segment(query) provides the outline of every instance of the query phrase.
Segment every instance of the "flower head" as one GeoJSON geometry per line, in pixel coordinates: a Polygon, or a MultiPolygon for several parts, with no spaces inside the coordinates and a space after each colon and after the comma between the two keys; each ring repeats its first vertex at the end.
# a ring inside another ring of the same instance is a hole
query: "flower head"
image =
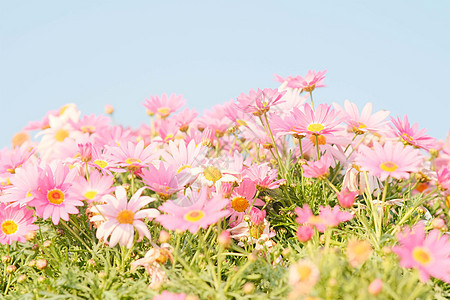
{"type": "Polygon", "coordinates": [[[309,70],[305,76],[305,77],[298,76],[294,77],[289,76],[284,79],[276,74],[276,80],[282,83],[287,81],[287,87],[301,89],[301,91],[312,92],[316,88],[325,86],[323,83],[327,70],[320,72],[320,71],[316,73],[315,71],[309,70]]]}
{"type": "Polygon", "coordinates": [[[400,245],[394,246],[392,250],[401,258],[400,265],[407,268],[417,268],[420,273],[420,277],[422,281],[427,281],[431,276],[440,279],[446,283],[450,283],[450,243],[446,235],[440,235],[440,231],[435,229],[430,232],[427,237],[423,223],[420,223],[411,229],[413,230],[407,229],[397,235],[400,245]]]}
{"type": "Polygon", "coordinates": [[[425,134],[426,129],[418,130],[418,124],[416,123],[411,126],[406,115],[405,115],[402,121],[398,116],[395,120],[392,116],[391,120],[394,125],[395,126],[391,126],[393,132],[404,144],[413,146],[418,148],[422,148],[426,150],[434,149],[438,148],[436,139],[429,136],[425,134]]]}
{"type": "Polygon", "coordinates": [[[162,118],[165,118],[180,108],[185,104],[185,99],[184,101],[182,95],[171,94],[168,98],[167,94],[163,94],[161,97],[157,96],[150,96],[151,99],[145,99],[145,102],[143,104],[146,109],[148,114],[152,115],[156,114],[162,118]]]}
{"type": "Polygon", "coordinates": [[[25,235],[30,232],[38,229],[39,227],[33,223],[36,221],[36,217],[33,217],[33,211],[27,208],[8,207],[4,204],[0,204],[0,243],[4,245],[5,244],[11,245],[13,241],[17,241],[23,243],[26,241],[25,235]]]}
{"type": "Polygon", "coordinates": [[[106,240],[110,237],[108,246],[113,247],[118,243],[122,246],[125,246],[130,249],[134,240],[134,230],[136,229],[139,235],[138,241],[142,240],[144,236],[151,240],[151,236],[147,226],[143,221],[144,218],[152,219],[159,215],[159,211],[153,208],[145,209],[141,209],[149,203],[157,199],[141,195],[145,187],[139,189],[128,201],[126,190],[121,186],[117,186],[115,193],[115,197],[111,195],[104,195],[101,200],[106,202],[106,204],[94,206],[91,210],[95,215],[91,218],[91,222],[104,221],[97,230],[97,238],[102,238],[106,240]]]}

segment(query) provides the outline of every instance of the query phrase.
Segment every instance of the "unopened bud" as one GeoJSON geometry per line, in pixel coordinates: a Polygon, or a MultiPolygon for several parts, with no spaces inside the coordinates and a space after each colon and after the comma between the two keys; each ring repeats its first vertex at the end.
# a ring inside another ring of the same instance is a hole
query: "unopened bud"
{"type": "Polygon", "coordinates": [[[252,282],[248,282],[244,284],[242,290],[243,288],[243,290],[245,294],[249,294],[253,293],[254,289],[255,291],[255,286],[252,282]]]}
{"type": "Polygon", "coordinates": [[[36,260],[33,259],[29,261],[28,266],[30,267],[34,267],[36,264],[36,260]]]}
{"type": "Polygon", "coordinates": [[[9,263],[11,261],[11,257],[9,255],[5,255],[1,257],[2,262],[5,264],[9,263]]]}
{"type": "Polygon", "coordinates": [[[52,243],[51,240],[47,240],[43,242],[43,246],[44,248],[48,248],[51,247],[52,243]]]}
{"type": "Polygon", "coordinates": [[[63,229],[58,228],[56,231],[57,235],[59,236],[63,236],[65,232],[64,231],[63,229]]]}
{"type": "Polygon", "coordinates": [[[167,243],[171,238],[170,234],[166,231],[165,230],[161,230],[159,237],[159,242],[162,243],[167,243]]]}
{"type": "Polygon", "coordinates": [[[250,255],[249,253],[248,260],[251,262],[255,262],[258,258],[256,254],[252,253],[250,255]]]}
{"type": "Polygon", "coordinates": [[[48,264],[47,260],[43,259],[38,259],[36,262],[36,268],[40,270],[42,270],[46,268],[48,264]]]}
{"type": "Polygon", "coordinates": [[[19,283],[23,283],[27,278],[28,277],[24,274],[22,274],[17,278],[17,282],[19,283]]]}
{"type": "Polygon", "coordinates": [[[39,249],[39,245],[38,244],[34,244],[32,247],[33,252],[34,251],[38,251],[39,249]]]}
{"type": "Polygon", "coordinates": [[[102,271],[98,273],[99,278],[104,279],[102,278],[106,278],[107,274],[106,272],[102,271]]]}
{"type": "Polygon", "coordinates": [[[39,276],[37,279],[38,283],[43,283],[46,279],[46,277],[44,276],[39,276]]]}
{"type": "Polygon", "coordinates": [[[285,248],[281,253],[283,257],[286,257],[290,255],[291,251],[291,249],[289,248],[285,248]]]}
{"type": "Polygon", "coordinates": [[[444,220],[439,218],[436,218],[432,220],[432,225],[434,229],[441,229],[445,227],[445,222],[444,220]]]}
{"type": "Polygon", "coordinates": [[[104,108],[106,114],[113,114],[114,110],[114,107],[112,105],[108,104],[106,104],[104,108]]]}
{"type": "Polygon", "coordinates": [[[6,269],[6,270],[8,273],[12,273],[16,271],[17,269],[18,268],[14,265],[9,265],[6,269]]]}
{"type": "Polygon", "coordinates": [[[383,283],[381,279],[377,278],[378,279],[373,280],[370,284],[368,288],[368,292],[372,295],[377,295],[381,292],[383,285],[383,283]]]}
{"type": "Polygon", "coordinates": [[[231,241],[230,232],[226,230],[224,231],[222,231],[218,237],[218,241],[219,245],[223,246],[225,248],[229,248],[231,245],[231,241]]]}
{"type": "Polygon", "coordinates": [[[36,235],[36,231],[29,231],[29,232],[25,234],[25,238],[27,241],[31,241],[35,239],[37,234],[36,235]]]}
{"type": "Polygon", "coordinates": [[[91,260],[90,258],[87,262],[88,266],[90,266],[95,267],[96,265],[96,264],[95,260],[91,258],[91,260]]]}

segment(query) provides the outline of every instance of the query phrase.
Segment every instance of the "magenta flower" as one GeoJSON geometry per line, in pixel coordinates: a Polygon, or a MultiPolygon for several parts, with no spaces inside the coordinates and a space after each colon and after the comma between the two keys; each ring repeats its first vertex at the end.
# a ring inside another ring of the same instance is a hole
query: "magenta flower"
{"type": "Polygon", "coordinates": [[[215,223],[229,214],[229,210],[222,210],[227,204],[229,200],[225,199],[220,196],[217,196],[212,199],[208,200],[206,190],[202,189],[200,193],[193,192],[191,202],[195,202],[193,205],[185,207],[180,206],[169,200],[159,207],[159,210],[166,213],[158,216],[156,219],[161,225],[170,230],[178,230],[182,231],[189,230],[193,235],[201,228],[205,229],[210,225],[215,223]]]}
{"type": "Polygon", "coordinates": [[[427,129],[418,130],[418,124],[416,123],[411,126],[406,115],[405,115],[402,121],[398,116],[396,120],[391,116],[391,120],[395,127],[391,126],[393,133],[405,144],[424,149],[429,151],[431,149],[437,149],[438,145],[436,139],[425,134],[427,129]]]}
{"type": "Polygon", "coordinates": [[[450,243],[448,240],[448,236],[444,235],[441,236],[439,230],[431,230],[427,237],[423,223],[420,223],[411,229],[413,230],[407,229],[397,235],[400,245],[393,247],[393,251],[401,258],[400,265],[407,268],[416,268],[419,270],[421,280],[425,282],[429,280],[430,276],[437,278],[447,283],[450,283],[450,243]]]}
{"type": "Polygon", "coordinates": [[[76,206],[83,206],[83,202],[78,199],[75,195],[72,186],[73,181],[77,175],[77,170],[73,169],[69,171],[69,167],[61,164],[56,164],[51,166],[47,165],[45,169],[40,174],[38,181],[38,188],[30,192],[35,198],[28,203],[28,205],[36,208],[36,215],[44,219],[45,220],[51,217],[54,224],[57,225],[61,219],[68,221],[69,219],[69,214],[76,214],[79,212],[76,206]]]}
{"type": "Polygon", "coordinates": [[[333,209],[329,206],[324,207],[320,205],[320,214],[316,216],[312,212],[310,208],[307,204],[303,204],[303,208],[296,207],[295,211],[297,215],[296,222],[300,224],[304,224],[314,226],[318,231],[323,233],[329,227],[334,227],[338,225],[343,222],[351,220],[354,216],[348,212],[340,211],[338,206],[333,207],[333,209]]]}
{"type": "Polygon", "coordinates": [[[318,161],[314,161],[314,162],[309,161],[307,164],[303,165],[303,176],[307,178],[314,178],[323,179],[328,177],[328,172],[333,162],[333,159],[328,155],[323,155],[318,161]]]}
{"type": "Polygon", "coordinates": [[[404,179],[408,178],[410,173],[418,171],[423,159],[419,151],[408,146],[406,147],[401,143],[394,144],[391,142],[387,142],[383,147],[377,142],[373,142],[373,150],[364,145],[360,146],[356,159],[356,163],[361,166],[361,170],[366,171],[375,176],[379,176],[382,181],[386,179],[388,176],[399,179],[404,179]]]}
{"type": "Polygon", "coordinates": [[[33,217],[33,210],[26,208],[8,207],[4,204],[0,204],[0,223],[1,227],[0,234],[0,243],[4,245],[6,244],[11,245],[15,240],[22,243],[26,242],[25,235],[31,231],[37,230],[39,227],[33,223],[36,221],[36,217],[33,217]]]}
{"type": "Polygon", "coordinates": [[[97,230],[96,235],[98,239],[102,238],[106,240],[110,237],[109,242],[109,247],[114,247],[117,243],[128,248],[132,247],[134,239],[134,230],[136,229],[139,235],[138,242],[142,240],[144,236],[151,240],[151,236],[147,226],[143,221],[144,217],[150,219],[159,216],[159,211],[153,208],[145,209],[140,209],[157,199],[146,196],[140,196],[146,187],[140,188],[130,199],[130,201],[127,200],[127,194],[125,190],[122,186],[116,186],[115,197],[111,195],[105,195],[102,199],[106,204],[92,207],[91,211],[96,214],[91,219],[92,222],[98,221],[103,222],[97,230]]]}
{"type": "Polygon", "coordinates": [[[297,230],[297,239],[301,242],[305,242],[309,241],[312,237],[314,233],[314,230],[312,226],[308,224],[307,225],[299,226],[297,230]]]}
{"type": "Polygon", "coordinates": [[[351,208],[353,205],[355,198],[358,194],[358,193],[354,191],[350,191],[346,188],[345,188],[339,193],[337,193],[337,198],[341,207],[346,208],[351,208]]]}

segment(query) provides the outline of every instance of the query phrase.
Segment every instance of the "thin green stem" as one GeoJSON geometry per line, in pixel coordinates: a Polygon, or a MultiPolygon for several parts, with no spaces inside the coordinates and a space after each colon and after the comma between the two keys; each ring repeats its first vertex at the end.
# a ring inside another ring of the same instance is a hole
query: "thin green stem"
{"type": "Polygon", "coordinates": [[[314,104],[313,100],[312,91],[308,92],[310,93],[310,98],[313,112],[315,112],[314,104]]]}

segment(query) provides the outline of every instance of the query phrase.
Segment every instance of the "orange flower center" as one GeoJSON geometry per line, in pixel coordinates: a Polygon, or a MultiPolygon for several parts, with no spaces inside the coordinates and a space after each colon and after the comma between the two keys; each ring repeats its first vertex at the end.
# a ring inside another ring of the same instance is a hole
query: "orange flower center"
{"type": "Polygon", "coordinates": [[[311,135],[310,138],[311,142],[316,146],[318,141],[319,146],[320,145],[325,145],[327,140],[326,141],[326,137],[323,135],[311,135]],[[316,138],[317,136],[317,140],[316,138]]]}
{"type": "Polygon", "coordinates": [[[54,189],[47,192],[47,198],[50,203],[59,205],[60,204],[64,201],[65,197],[65,195],[61,190],[57,189],[54,189]]]}
{"type": "Polygon", "coordinates": [[[317,133],[324,129],[325,128],[324,125],[323,125],[319,123],[313,123],[309,125],[308,125],[307,129],[310,131],[316,132],[317,133]]]}
{"type": "Polygon", "coordinates": [[[134,220],[134,214],[132,211],[128,210],[123,210],[118,214],[117,219],[117,221],[121,224],[132,224],[134,220]]]}
{"type": "Polygon", "coordinates": [[[2,223],[2,231],[7,235],[12,234],[16,232],[18,228],[17,224],[13,221],[11,220],[7,220],[2,223]]]}
{"type": "Polygon", "coordinates": [[[246,198],[242,197],[234,197],[231,202],[232,207],[235,211],[240,212],[244,212],[249,206],[249,204],[246,198]]]}
{"type": "Polygon", "coordinates": [[[55,134],[55,139],[56,141],[61,142],[65,140],[69,135],[69,132],[67,130],[63,129],[59,129],[55,134]]]}
{"type": "Polygon", "coordinates": [[[387,162],[383,162],[380,166],[381,169],[387,172],[394,172],[398,167],[395,163],[388,161],[387,162]]]}
{"type": "Polygon", "coordinates": [[[430,263],[432,261],[432,257],[428,249],[421,247],[415,247],[412,253],[412,255],[415,261],[422,265],[426,265],[430,263]]]}
{"type": "Polygon", "coordinates": [[[195,210],[188,212],[184,217],[185,220],[191,222],[197,222],[202,219],[205,215],[203,211],[201,210],[195,210]]]}

